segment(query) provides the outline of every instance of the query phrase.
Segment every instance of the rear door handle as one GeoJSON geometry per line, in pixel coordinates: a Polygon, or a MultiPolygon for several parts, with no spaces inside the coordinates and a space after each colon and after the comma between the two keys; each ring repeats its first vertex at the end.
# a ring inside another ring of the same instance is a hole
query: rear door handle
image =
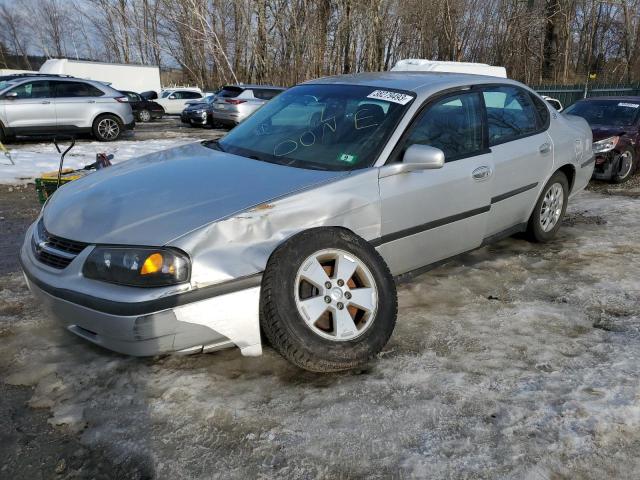
{"type": "Polygon", "coordinates": [[[88,103],[96,103],[96,101],[94,100],[88,100],[87,104],[88,103]]]}
{"type": "Polygon", "coordinates": [[[481,166],[472,171],[472,178],[473,176],[474,180],[481,181],[486,179],[490,177],[492,173],[492,171],[490,167],[486,166],[481,166]]]}
{"type": "Polygon", "coordinates": [[[545,143],[541,145],[540,144],[539,151],[542,154],[546,154],[550,152],[551,152],[551,146],[549,143],[545,143]]]}
{"type": "Polygon", "coordinates": [[[48,101],[44,100],[46,101],[42,101],[41,104],[49,104],[52,102],[48,101]]]}

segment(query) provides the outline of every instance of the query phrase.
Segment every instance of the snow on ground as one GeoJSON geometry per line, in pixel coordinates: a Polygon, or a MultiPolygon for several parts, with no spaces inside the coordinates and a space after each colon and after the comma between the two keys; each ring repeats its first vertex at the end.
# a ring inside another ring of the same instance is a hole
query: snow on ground
{"type": "MultiPolygon", "coordinates": [[[[0,184],[16,184],[33,183],[34,179],[46,172],[57,171],[59,166],[60,156],[52,141],[44,143],[30,143],[14,146],[7,146],[11,159],[10,159],[0,151],[0,184]]],[[[108,143],[93,141],[79,141],[65,158],[64,167],[76,169],[95,162],[97,153],[114,154],[113,164],[121,161],[192,142],[198,141],[198,138],[171,138],[133,141],[129,140],[121,140],[108,143]]],[[[69,142],[61,142],[61,148],[68,146],[69,142]]]]}
{"type": "Polygon", "coordinates": [[[567,479],[638,478],[640,471],[640,256],[640,199],[584,192],[574,199],[558,240],[542,246],[514,238],[476,251],[455,262],[421,276],[399,289],[400,305],[397,329],[384,353],[363,372],[327,375],[303,373],[268,349],[262,358],[244,358],[235,350],[195,356],[135,359],[104,351],[60,329],[33,301],[17,273],[0,279],[0,377],[9,384],[34,386],[30,407],[51,409],[50,423],[79,433],[82,443],[109,453],[116,463],[142,463],[159,478],[470,478],[567,479]]]}

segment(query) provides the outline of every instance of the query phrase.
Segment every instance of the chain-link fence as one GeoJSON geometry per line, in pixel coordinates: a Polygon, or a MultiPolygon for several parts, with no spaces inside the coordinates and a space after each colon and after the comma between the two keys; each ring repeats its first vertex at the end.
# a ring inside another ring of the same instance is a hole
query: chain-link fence
{"type": "Polygon", "coordinates": [[[577,101],[585,97],[585,89],[586,91],[586,97],[615,96],[640,96],[640,83],[632,84],[605,84],[589,83],[585,88],[585,84],[579,85],[542,85],[531,87],[539,94],[555,98],[559,100],[565,108],[577,101]]]}

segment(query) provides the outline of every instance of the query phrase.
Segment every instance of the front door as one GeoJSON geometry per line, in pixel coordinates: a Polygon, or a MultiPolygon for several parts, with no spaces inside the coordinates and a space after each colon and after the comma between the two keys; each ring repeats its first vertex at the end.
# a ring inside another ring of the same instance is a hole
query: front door
{"type": "Polygon", "coordinates": [[[382,237],[377,243],[377,248],[389,265],[394,275],[408,272],[480,246],[484,238],[490,204],[493,163],[492,154],[486,149],[483,128],[482,104],[479,93],[466,91],[449,94],[431,102],[414,121],[392,156],[391,161],[402,161],[402,155],[411,144],[429,145],[441,149],[445,155],[445,165],[440,169],[417,171],[384,177],[385,168],[380,168],[381,176],[379,183],[382,206],[382,237]]]}
{"type": "Polygon", "coordinates": [[[7,92],[0,100],[4,106],[7,122],[6,126],[16,133],[31,133],[46,132],[55,128],[56,122],[56,114],[50,82],[45,80],[39,80],[20,84],[7,92]]]}

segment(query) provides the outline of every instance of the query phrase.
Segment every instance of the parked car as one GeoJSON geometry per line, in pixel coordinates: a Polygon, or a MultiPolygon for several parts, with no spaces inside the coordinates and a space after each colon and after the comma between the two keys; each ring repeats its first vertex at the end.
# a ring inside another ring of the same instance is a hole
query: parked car
{"type": "Polygon", "coordinates": [[[129,91],[121,91],[122,94],[126,95],[131,106],[134,115],[140,122],[149,122],[154,119],[161,119],[164,113],[164,109],[156,102],[143,98],[140,94],[129,91]]]}
{"type": "Polygon", "coordinates": [[[639,168],[640,146],[640,96],[630,96],[628,97],[596,97],[580,100],[565,110],[564,114],[580,116],[585,119],[591,127],[594,141],[593,148],[595,155],[595,166],[593,177],[597,179],[610,181],[614,183],[622,183],[628,181],[639,168]]]}
{"type": "Polygon", "coordinates": [[[5,141],[17,135],[32,135],[64,133],[92,133],[95,138],[101,141],[113,141],[120,137],[124,130],[134,128],[135,123],[131,108],[126,96],[101,82],[54,76],[38,76],[37,78],[23,77],[7,82],[0,82],[0,141],[5,141]]]}
{"type": "Polygon", "coordinates": [[[464,74],[385,72],[330,77],[304,83],[277,96],[222,139],[186,145],[115,165],[63,186],[51,198],[28,231],[19,256],[30,288],[70,331],[100,346],[132,355],[152,355],[176,351],[191,353],[237,346],[245,356],[261,354],[261,331],[275,349],[297,366],[314,371],[334,371],[360,366],[382,350],[396,323],[397,298],[394,279],[422,272],[446,259],[522,231],[538,243],[552,240],[560,227],[570,197],[584,188],[593,173],[592,133],[584,119],[558,114],[528,87],[511,80],[464,74]]]}
{"type": "Polygon", "coordinates": [[[182,123],[186,123],[192,126],[204,126],[208,124],[212,124],[212,112],[211,108],[214,101],[215,101],[216,95],[210,95],[198,101],[190,101],[182,112],[181,115],[181,119],[182,123]]]}
{"type": "Polygon", "coordinates": [[[224,86],[218,94],[212,106],[212,116],[214,125],[217,124],[227,127],[233,127],[244,120],[270,100],[285,90],[285,88],[272,86],[250,85],[231,85],[224,86]]]}
{"type": "Polygon", "coordinates": [[[181,114],[188,100],[194,100],[203,98],[202,93],[194,90],[178,89],[174,90],[167,90],[162,92],[160,96],[155,102],[162,106],[166,114],[181,114]]]}

